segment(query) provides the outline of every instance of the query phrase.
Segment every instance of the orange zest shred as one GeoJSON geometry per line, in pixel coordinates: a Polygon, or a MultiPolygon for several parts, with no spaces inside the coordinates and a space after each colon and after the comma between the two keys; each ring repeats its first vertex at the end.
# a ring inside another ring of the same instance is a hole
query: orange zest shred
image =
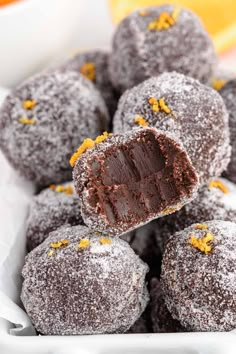
{"type": "Polygon", "coordinates": [[[112,240],[108,238],[100,238],[99,240],[100,244],[104,245],[107,244],[111,244],[112,242],[112,240]]]}
{"type": "Polygon", "coordinates": [[[157,100],[156,98],[152,97],[151,96],[148,100],[148,101],[152,108],[153,112],[157,112],[161,111],[166,113],[167,114],[172,114],[172,112],[168,105],[166,103],[164,98],[163,97],[157,100]]]}
{"type": "Polygon", "coordinates": [[[193,227],[196,229],[201,230],[207,230],[208,229],[208,225],[206,224],[199,224],[201,223],[197,224],[193,227]]]}
{"type": "Polygon", "coordinates": [[[96,77],[96,74],[95,63],[91,62],[86,62],[88,63],[83,64],[81,68],[80,69],[80,73],[84,75],[87,78],[92,81],[94,81],[96,77]]]}
{"type": "Polygon", "coordinates": [[[32,125],[36,124],[36,120],[37,119],[33,118],[22,117],[18,119],[19,123],[27,125],[32,125]]]}
{"type": "Polygon", "coordinates": [[[226,81],[222,79],[213,78],[212,81],[212,86],[215,90],[219,91],[226,83],[226,81]]]}
{"type": "Polygon", "coordinates": [[[104,141],[110,136],[113,134],[105,132],[103,134],[99,136],[94,140],[93,140],[90,138],[85,139],[78,149],[77,150],[71,157],[70,162],[71,167],[74,167],[76,162],[81,155],[87,150],[93,148],[95,145],[100,143],[104,141]]]}
{"type": "Polygon", "coordinates": [[[23,101],[22,105],[24,109],[30,110],[34,108],[36,105],[36,101],[34,100],[26,100],[24,101],[23,101]]]}
{"type": "Polygon", "coordinates": [[[54,254],[54,250],[52,248],[50,251],[49,249],[48,256],[53,256],[54,254]]]}
{"type": "Polygon", "coordinates": [[[208,254],[212,251],[212,245],[210,244],[209,243],[214,240],[214,235],[211,233],[209,232],[208,231],[204,237],[200,239],[196,238],[194,234],[192,234],[190,239],[189,242],[192,246],[199,250],[207,255],[208,254]]]}
{"type": "Polygon", "coordinates": [[[90,240],[86,239],[81,239],[78,245],[77,249],[84,249],[89,247],[90,245],[90,240]]]}
{"type": "Polygon", "coordinates": [[[176,7],[170,15],[168,12],[162,12],[157,19],[156,19],[148,24],[148,30],[152,31],[157,30],[155,31],[166,30],[175,25],[177,21],[179,13],[180,13],[180,8],[176,7]]]}
{"type": "Polygon", "coordinates": [[[134,122],[141,126],[149,126],[149,123],[141,116],[137,116],[134,118],[134,122]]]}
{"type": "Polygon", "coordinates": [[[171,207],[164,209],[162,213],[163,215],[167,215],[173,213],[177,211],[182,207],[180,206],[176,207],[171,207]]]}
{"type": "Polygon", "coordinates": [[[211,180],[208,186],[210,190],[212,188],[217,188],[221,190],[224,194],[229,194],[229,190],[226,185],[221,182],[222,181],[215,179],[217,180],[211,180]]]}
{"type": "Polygon", "coordinates": [[[153,112],[158,112],[159,110],[159,103],[157,99],[153,97],[150,97],[148,100],[148,101],[152,108],[153,112]]]}
{"type": "Polygon", "coordinates": [[[159,101],[159,105],[161,110],[168,114],[171,113],[171,109],[166,105],[164,98],[160,98],[159,101]]]}
{"type": "Polygon", "coordinates": [[[68,240],[64,240],[65,239],[52,243],[50,243],[50,247],[55,249],[63,247],[68,246],[69,242],[68,240]]]}
{"type": "Polygon", "coordinates": [[[49,188],[54,191],[60,193],[64,193],[68,195],[72,195],[74,192],[72,186],[66,186],[60,185],[56,186],[55,184],[51,184],[49,188]]]}

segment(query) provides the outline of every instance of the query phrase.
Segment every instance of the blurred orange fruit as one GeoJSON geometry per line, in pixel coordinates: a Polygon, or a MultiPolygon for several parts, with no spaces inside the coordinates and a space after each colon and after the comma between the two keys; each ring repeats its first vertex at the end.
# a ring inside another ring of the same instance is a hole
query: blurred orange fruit
{"type": "Polygon", "coordinates": [[[212,37],[217,52],[223,52],[236,45],[236,0],[208,0],[204,1],[200,0],[169,0],[165,1],[159,0],[109,0],[110,9],[111,9],[112,18],[115,23],[119,23],[123,18],[136,9],[153,5],[158,5],[166,3],[181,5],[191,10],[200,16],[207,30],[212,37]]]}
{"type": "Polygon", "coordinates": [[[20,0],[0,0],[0,6],[5,6],[9,4],[20,0]]]}

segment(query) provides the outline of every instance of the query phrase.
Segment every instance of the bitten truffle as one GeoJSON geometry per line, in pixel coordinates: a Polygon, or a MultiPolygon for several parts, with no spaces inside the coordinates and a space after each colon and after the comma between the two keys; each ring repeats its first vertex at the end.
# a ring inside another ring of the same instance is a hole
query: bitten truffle
{"type": "Polygon", "coordinates": [[[37,331],[42,334],[51,335],[67,335],[113,333],[125,333],[139,317],[145,308],[148,300],[148,295],[145,283],[145,278],[148,268],[135,254],[128,244],[118,238],[112,239],[104,235],[94,232],[83,226],[73,226],[71,227],[62,227],[51,233],[47,239],[30,253],[26,258],[22,274],[24,279],[21,297],[25,308],[37,331]]]}
{"type": "Polygon", "coordinates": [[[43,73],[33,77],[14,89],[7,97],[0,111],[0,128],[1,132],[0,147],[10,162],[23,176],[41,186],[47,186],[52,183],[61,183],[71,179],[71,169],[68,162],[70,156],[76,147],[88,134],[92,137],[96,137],[100,133],[106,129],[109,121],[106,106],[100,94],[91,82],[79,74],[72,72],[62,73],[56,71],[52,73],[43,73]]]}
{"type": "Polygon", "coordinates": [[[236,264],[235,260],[236,248],[236,224],[231,222],[213,220],[215,221],[205,221],[206,228],[199,228],[197,223],[172,236],[168,242],[165,250],[162,265],[161,285],[165,299],[165,303],[173,318],[179,320],[181,325],[193,331],[229,331],[235,329],[236,325],[236,264]]]}
{"type": "Polygon", "coordinates": [[[75,193],[73,183],[67,183],[62,185],[52,185],[48,188],[42,191],[37,195],[33,197],[30,207],[29,214],[27,221],[27,230],[26,234],[28,251],[30,251],[44,241],[50,232],[65,224],[76,225],[84,225],[80,211],[80,203],[77,194],[75,193]]]}
{"type": "Polygon", "coordinates": [[[229,162],[230,156],[230,152],[228,118],[228,114],[222,98],[215,90],[202,84],[198,81],[180,74],[174,72],[172,73],[165,73],[156,78],[150,78],[139,85],[125,92],[120,99],[117,111],[114,118],[114,133],[123,133],[135,126],[140,125],[146,125],[153,126],[166,132],[172,133],[177,141],[181,142],[185,148],[198,174],[201,183],[207,182],[211,177],[218,176],[225,170],[229,162]]]}
{"type": "Polygon", "coordinates": [[[212,41],[207,33],[198,17],[188,10],[170,5],[164,5],[162,6],[149,8],[139,11],[135,11],[123,20],[118,27],[114,35],[109,70],[111,79],[114,86],[121,92],[136,85],[150,77],[159,75],[164,72],[176,71],[195,78],[205,83],[209,82],[213,72],[216,61],[216,57],[212,41]]]}
{"type": "Polygon", "coordinates": [[[160,281],[154,277],[151,282],[150,298],[150,310],[151,314],[152,328],[154,333],[169,333],[182,332],[186,332],[186,329],[182,326],[178,320],[173,319],[165,304],[165,299],[161,287],[160,281]]]}
{"type": "Polygon", "coordinates": [[[113,87],[109,77],[108,70],[108,64],[110,53],[100,50],[94,50],[90,51],[80,52],[70,59],[61,64],[58,68],[63,71],[75,71],[84,75],[88,79],[92,81],[101,93],[108,108],[111,119],[114,114],[117,107],[118,94],[113,87]]]}
{"type": "Polygon", "coordinates": [[[235,79],[228,81],[219,92],[223,98],[224,102],[229,113],[229,117],[230,137],[230,141],[232,146],[232,150],[231,159],[226,172],[225,175],[228,178],[232,181],[236,183],[236,79],[235,79]]]}
{"type": "MultiPolygon", "coordinates": [[[[86,145],[87,140],[72,157],[71,162],[75,163],[73,175],[76,190],[80,199],[82,216],[85,224],[92,228],[115,236],[128,232],[158,217],[174,212],[195,197],[198,186],[198,179],[189,159],[181,145],[177,144],[173,138],[154,128],[138,128],[124,134],[109,136],[100,143],[93,145],[80,155],[86,145]]],[[[99,142],[100,137],[96,138],[99,142]]]]}
{"type": "Polygon", "coordinates": [[[210,180],[208,184],[199,189],[197,197],[190,203],[185,205],[182,209],[173,214],[165,216],[157,220],[152,221],[152,227],[155,231],[156,244],[159,248],[159,252],[162,253],[169,238],[176,232],[184,229],[192,224],[199,223],[199,227],[205,227],[201,222],[203,220],[223,220],[236,222],[236,186],[232,183],[222,178],[215,178],[210,180]]]}

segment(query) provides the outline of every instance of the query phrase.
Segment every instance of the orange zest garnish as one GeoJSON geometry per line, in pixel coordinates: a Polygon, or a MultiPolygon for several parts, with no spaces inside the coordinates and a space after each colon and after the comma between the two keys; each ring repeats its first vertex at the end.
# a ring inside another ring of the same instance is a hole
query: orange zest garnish
{"type": "Polygon", "coordinates": [[[166,103],[164,98],[163,97],[157,100],[156,98],[152,97],[151,96],[148,100],[148,102],[152,108],[153,112],[157,112],[161,111],[166,113],[167,114],[173,113],[169,107],[166,103]]]}
{"type": "Polygon", "coordinates": [[[50,247],[55,249],[67,246],[69,243],[69,241],[68,240],[64,240],[65,239],[52,243],[50,243],[50,247]]]}
{"type": "Polygon", "coordinates": [[[19,123],[27,125],[32,125],[36,124],[36,120],[37,119],[33,118],[22,117],[18,119],[19,123]]]}
{"type": "Polygon", "coordinates": [[[79,249],[84,249],[89,247],[90,245],[90,240],[86,239],[81,239],[77,247],[77,251],[79,249]]]}
{"type": "Polygon", "coordinates": [[[100,244],[104,245],[107,244],[111,244],[112,242],[112,240],[108,238],[100,238],[99,240],[100,244]]]}
{"type": "Polygon", "coordinates": [[[71,167],[74,167],[76,162],[81,155],[87,150],[93,148],[95,145],[100,143],[104,141],[110,136],[113,134],[105,132],[103,134],[99,136],[94,140],[93,140],[89,138],[85,139],[78,149],[77,150],[72,156],[70,160],[70,163],[71,167]]]}
{"type": "Polygon", "coordinates": [[[180,12],[180,9],[176,7],[170,15],[168,12],[162,12],[157,19],[149,23],[148,28],[148,30],[152,31],[157,30],[155,31],[166,30],[170,28],[170,27],[174,26],[177,21],[178,16],[180,12]]]}
{"type": "Polygon", "coordinates": [[[206,224],[196,224],[194,227],[195,229],[204,230],[208,229],[208,225],[206,224]]]}
{"type": "Polygon", "coordinates": [[[189,241],[190,244],[197,249],[206,254],[209,254],[212,250],[212,245],[210,244],[209,243],[214,240],[214,236],[212,233],[208,232],[207,232],[205,236],[203,238],[199,239],[197,238],[193,235],[191,235],[191,237],[189,241]]]}
{"type": "Polygon", "coordinates": [[[36,105],[36,101],[34,100],[26,100],[24,101],[23,101],[22,105],[24,109],[30,110],[34,108],[36,105]]]}
{"type": "Polygon", "coordinates": [[[212,86],[215,90],[219,91],[226,83],[226,81],[222,79],[218,79],[214,78],[212,80],[212,86]]]}
{"type": "Polygon", "coordinates": [[[91,62],[86,62],[88,63],[83,64],[81,68],[80,69],[80,73],[84,75],[87,78],[92,81],[94,81],[96,77],[96,73],[95,64],[91,62]]]}
{"type": "Polygon", "coordinates": [[[141,126],[149,126],[149,123],[141,116],[137,116],[134,118],[134,122],[141,126]]]}
{"type": "Polygon", "coordinates": [[[210,190],[212,188],[217,188],[221,190],[224,194],[229,194],[229,190],[226,185],[225,185],[219,180],[211,180],[208,186],[210,190]]]}
{"type": "Polygon", "coordinates": [[[54,190],[56,192],[60,193],[64,193],[68,195],[72,195],[74,191],[73,190],[72,186],[65,186],[61,185],[55,186],[57,185],[53,184],[48,187],[52,190],[54,190]]]}

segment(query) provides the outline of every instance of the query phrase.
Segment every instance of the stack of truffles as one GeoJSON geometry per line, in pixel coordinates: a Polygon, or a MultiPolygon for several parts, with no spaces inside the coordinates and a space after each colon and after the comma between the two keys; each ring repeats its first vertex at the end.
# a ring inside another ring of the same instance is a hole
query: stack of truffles
{"type": "Polygon", "coordinates": [[[46,335],[199,331],[229,331],[236,328],[236,182],[236,82],[233,73],[220,73],[213,45],[200,20],[191,11],[170,5],[137,10],[121,22],[114,34],[111,53],[98,50],[80,53],[58,65],[34,76],[15,88],[5,100],[0,112],[1,148],[12,165],[27,179],[36,182],[38,194],[33,197],[27,222],[27,247],[28,251],[22,273],[24,278],[21,296],[22,302],[38,333],[46,335]]]}

